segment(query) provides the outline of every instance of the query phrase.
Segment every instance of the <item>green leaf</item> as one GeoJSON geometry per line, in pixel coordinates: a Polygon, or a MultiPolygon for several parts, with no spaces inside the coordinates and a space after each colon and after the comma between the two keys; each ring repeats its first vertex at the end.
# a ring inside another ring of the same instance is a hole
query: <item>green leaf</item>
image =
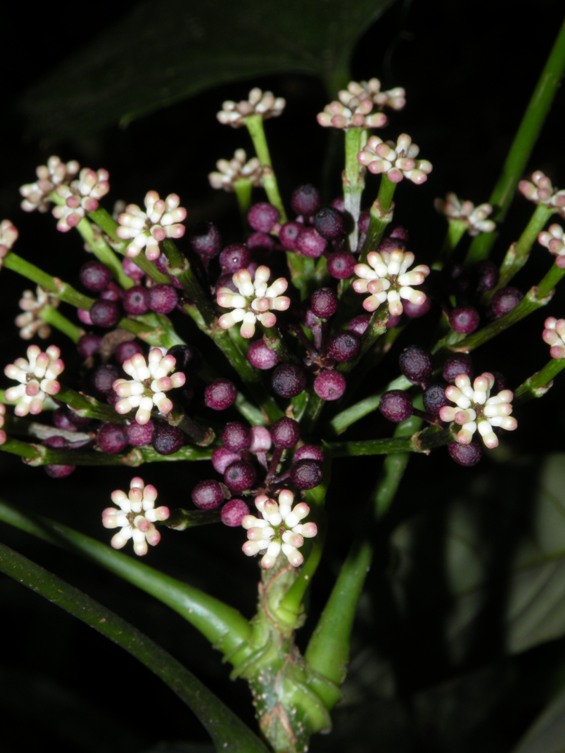
{"type": "Polygon", "coordinates": [[[526,733],[512,753],[565,753],[565,691],[562,691],[542,713],[526,733]]]}
{"type": "Polygon", "coordinates": [[[238,611],[198,589],[160,572],[149,566],[69,528],[41,516],[26,515],[2,500],[0,504],[0,520],[41,539],[74,552],[90,560],[154,597],[178,613],[204,635],[228,660],[236,654],[240,657],[251,650],[247,642],[251,632],[250,625],[238,611]]]}
{"type": "Polygon", "coordinates": [[[229,751],[233,753],[267,753],[266,747],[204,684],[172,656],[141,632],[117,615],[76,588],[8,547],[0,543],[0,571],[59,606],[123,648],[147,667],[170,687],[194,713],[212,737],[218,751],[229,751]]]}
{"type": "MultiPolygon", "coordinates": [[[[399,558],[394,586],[398,602],[418,627],[420,637],[433,630],[438,645],[443,644],[450,662],[458,664],[484,641],[490,642],[490,649],[499,652],[517,653],[565,635],[565,600],[562,595],[565,576],[565,503],[562,498],[565,485],[565,454],[554,454],[539,466],[539,459],[517,465],[494,466],[491,475],[475,475],[462,493],[458,488],[448,504],[417,517],[397,529],[393,537],[393,545],[399,558]]],[[[428,489],[429,499],[434,495],[433,487],[428,489]]]]}
{"type": "Polygon", "coordinates": [[[349,62],[356,41],[395,0],[360,0],[346,4],[339,0],[319,0],[315,2],[263,0],[260,4],[254,0],[217,0],[213,3],[164,0],[158,4],[145,0],[76,54],[67,59],[23,96],[19,107],[35,134],[64,136],[91,133],[109,125],[123,124],[220,84],[276,74],[297,73],[321,77],[331,93],[346,83],[349,62]]]}

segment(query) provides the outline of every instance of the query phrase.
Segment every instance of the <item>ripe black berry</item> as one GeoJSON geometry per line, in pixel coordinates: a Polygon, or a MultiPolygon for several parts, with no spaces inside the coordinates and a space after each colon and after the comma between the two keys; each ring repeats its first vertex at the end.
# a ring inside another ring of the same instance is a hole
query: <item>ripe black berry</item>
{"type": "Polygon", "coordinates": [[[224,475],[224,481],[231,491],[238,493],[246,490],[250,488],[255,484],[256,478],[256,471],[253,465],[246,461],[239,460],[229,465],[226,469],[224,475]]]}
{"type": "Polygon", "coordinates": [[[104,328],[108,329],[116,326],[121,318],[121,309],[119,304],[115,301],[103,299],[97,299],[92,305],[89,311],[92,324],[104,328]]]}
{"type": "Polygon", "coordinates": [[[410,398],[406,393],[400,390],[392,390],[383,394],[379,406],[379,410],[384,417],[391,422],[398,423],[407,419],[412,415],[413,410],[410,398]]]}
{"type": "Polygon", "coordinates": [[[156,424],[155,431],[152,444],[155,450],[162,455],[170,455],[180,450],[184,443],[184,434],[180,428],[166,424],[156,424]]]}
{"type": "Polygon", "coordinates": [[[112,275],[109,269],[103,263],[96,261],[89,261],[82,265],[79,274],[79,278],[83,286],[88,290],[94,292],[101,292],[107,287],[112,280],[112,275]]]}
{"type": "Polygon", "coordinates": [[[148,289],[148,303],[150,310],[158,314],[167,314],[174,310],[178,302],[178,294],[176,290],[172,285],[164,284],[157,284],[148,289]]]}
{"type": "Polygon", "coordinates": [[[293,191],[290,200],[291,207],[294,213],[306,217],[310,217],[316,213],[320,208],[321,204],[321,199],[320,194],[317,188],[310,184],[304,184],[293,191]]]}
{"type": "Polygon", "coordinates": [[[137,285],[124,291],[122,299],[124,309],[128,314],[133,316],[142,315],[148,311],[149,307],[149,298],[148,289],[141,285],[137,285]]]}
{"type": "Polygon", "coordinates": [[[472,360],[470,355],[463,353],[459,353],[448,357],[444,362],[442,369],[442,375],[444,380],[448,382],[454,382],[457,375],[464,374],[470,377],[472,376],[473,370],[472,360]]]}
{"type": "Polygon", "coordinates": [[[477,441],[473,441],[469,444],[465,445],[455,442],[448,445],[448,451],[451,458],[460,465],[467,467],[470,467],[476,465],[482,457],[483,452],[480,443],[477,441]]]}
{"type": "Polygon", "coordinates": [[[306,372],[299,366],[292,364],[280,364],[274,370],[271,378],[271,382],[273,390],[278,396],[285,398],[293,398],[305,389],[307,382],[306,372]]]}
{"type": "Polygon", "coordinates": [[[339,363],[346,362],[355,359],[359,354],[361,347],[361,343],[360,339],[355,333],[347,331],[338,333],[329,339],[326,351],[326,355],[333,360],[339,363]]]}
{"type": "Polygon", "coordinates": [[[430,353],[422,347],[415,345],[411,345],[404,348],[400,354],[399,359],[399,368],[403,375],[411,382],[417,384],[425,383],[431,376],[433,369],[432,361],[430,353]]]}
{"type": "Polygon", "coordinates": [[[320,484],[323,476],[322,467],[320,463],[314,460],[308,459],[301,459],[294,463],[290,470],[290,477],[297,488],[301,490],[311,489],[320,484]]]}
{"type": "Polygon", "coordinates": [[[449,403],[445,395],[445,385],[439,384],[432,384],[426,388],[423,394],[423,403],[426,410],[432,416],[437,417],[441,408],[449,403]]]}
{"type": "Polygon", "coordinates": [[[314,225],[319,234],[327,240],[334,240],[344,236],[347,231],[347,226],[345,218],[343,214],[337,210],[331,207],[326,207],[318,211],[314,219],[314,225]]]}
{"type": "Polygon", "coordinates": [[[219,260],[222,272],[232,274],[242,268],[246,267],[251,262],[251,256],[247,247],[242,244],[232,244],[225,247],[220,253],[219,260]]]}
{"type": "Polygon", "coordinates": [[[210,510],[218,508],[224,500],[224,494],[221,484],[215,480],[206,480],[197,484],[193,489],[191,493],[192,503],[198,508],[204,510],[210,510]]]}

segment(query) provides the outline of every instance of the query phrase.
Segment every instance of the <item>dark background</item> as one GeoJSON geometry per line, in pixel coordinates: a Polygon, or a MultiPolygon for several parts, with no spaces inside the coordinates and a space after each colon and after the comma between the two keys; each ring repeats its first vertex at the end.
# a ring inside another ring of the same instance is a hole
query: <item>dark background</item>
{"type": "MultiPolygon", "coordinates": [[[[94,38],[116,18],[116,8],[102,2],[87,18],[76,5],[2,9],[3,40],[2,113],[0,122],[1,218],[8,217],[21,229],[17,252],[74,283],[83,258],[75,238],[59,236],[48,216],[26,216],[19,208],[18,186],[33,180],[35,167],[53,153],[110,171],[113,198],[141,201],[147,189],[179,193],[189,211],[189,228],[210,217],[225,224],[226,236],[236,239],[239,229],[231,198],[214,194],[206,178],[218,158],[230,155],[242,142],[243,134],[218,125],[214,116],[224,98],[242,99],[253,84],[269,88],[289,101],[285,115],[268,125],[273,157],[285,193],[305,180],[320,184],[329,136],[315,125],[315,116],[329,99],[319,81],[305,76],[283,75],[217,87],[124,127],[112,127],[95,136],[64,141],[33,135],[18,106],[21,95],[60,62],[94,38]]],[[[407,130],[435,166],[429,182],[421,188],[401,186],[398,221],[410,223],[411,238],[420,255],[433,259],[444,228],[431,207],[432,199],[450,190],[479,203],[487,198],[562,19],[562,3],[550,0],[518,3],[505,0],[446,2],[397,2],[361,39],[352,61],[353,79],[381,78],[385,87],[404,85],[409,105],[394,118],[398,131],[407,130]]],[[[61,753],[100,751],[201,750],[174,742],[207,738],[176,697],[120,649],[4,577],[0,581],[0,610],[8,639],[0,672],[0,753],[40,753],[54,747],[61,753]]],[[[247,690],[242,683],[227,683],[219,657],[175,615],[105,573],[2,527],[2,539],[74,582],[162,642],[252,724],[247,690]]],[[[41,469],[26,469],[14,458],[1,456],[2,496],[102,539],[98,514],[115,482],[125,486],[130,472],[109,471],[102,484],[100,470],[81,469],[64,481],[49,480],[41,469]]],[[[255,562],[241,561],[239,544],[227,530],[203,529],[200,536],[170,537],[167,546],[152,553],[151,564],[227,597],[248,614],[253,613],[255,562]]],[[[540,708],[531,698],[521,701],[520,683],[534,685],[539,673],[557,657],[546,649],[509,667],[492,644],[477,652],[476,669],[488,661],[501,661],[499,678],[514,673],[519,678],[497,711],[499,723],[484,723],[492,732],[483,750],[509,751],[540,708]],[[512,708],[524,713],[517,721],[512,708]]],[[[564,415],[560,398],[549,393],[544,414],[527,408],[519,438],[511,438],[519,452],[541,453],[563,446],[564,415]]],[[[563,148],[564,98],[557,99],[528,167],[546,171],[560,186],[564,179],[563,148]]],[[[401,644],[394,645],[405,694],[450,677],[450,668],[427,660],[401,644]]],[[[22,350],[12,322],[23,283],[4,270],[0,298],[0,332],[5,364],[22,350]]],[[[510,336],[489,353],[505,354],[520,380],[545,358],[538,316],[527,347],[510,336]]],[[[315,740],[312,750],[373,751],[372,742],[364,739],[362,715],[353,741],[342,711],[335,738],[315,740]]],[[[446,483],[462,483],[461,471],[441,458],[416,459],[415,470],[427,481],[442,473],[446,483]]],[[[361,490],[368,486],[373,464],[360,461],[354,472],[344,464],[336,468],[336,494],[354,484],[361,490]]],[[[177,478],[168,468],[158,469],[163,493],[186,499],[199,469],[177,478]]],[[[406,748],[415,751],[443,751],[442,735],[418,733],[406,748]]],[[[358,647],[379,640],[369,619],[358,637],[358,647]]],[[[517,200],[508,220],[518,226],[527,207],[517,200]]],[[[333,576],[330,568],[320,574],[322,596],[333,576]]],[[[121,3],[117,13],[124,15],[135,3],[121,3]]],[[[558,317],[562,293],[550,305],[558,317]]],[[[467,751],[466,740],[449,749],[467,751]]]]}

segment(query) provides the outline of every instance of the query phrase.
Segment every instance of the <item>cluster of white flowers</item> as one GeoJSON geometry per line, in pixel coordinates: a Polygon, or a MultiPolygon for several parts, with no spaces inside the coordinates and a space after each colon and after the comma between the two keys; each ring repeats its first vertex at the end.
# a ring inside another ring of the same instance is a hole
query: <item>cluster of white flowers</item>
{"type": "Polygon", "coordinates": [[[42,339],[47,339],[51,333],[51,328],[41,317],[42,311],[48,306],[55,308],[59,306],[60,299],[51,294],[40,286],[37,286],[35,294],[32,290],[24,291],[18,305],[22,311],[15,319],[15,323],[19,330],[20,338],[27,340],[31,339],[36,335],[42,339]]]}
{"type": "Polygon", "coordinates": [[[49,197],[58,186],[68,183],[79,172],[80,166],[76,160],[63,163],[59,157],[55,155],[49,158],[46,165],[42,165],[36,168],[37,181],[20,187],[20,193],[24,198],[21,205],[22,210],[29,212],[34,211],[47,212],[50,202],[49,197]]]}
{"type": "Polygon", "coordinates": [[[122,363],[122,368],[132,379],[119,378],[113,382],[113,389],[120,399],[115,403],[115,410],[120,414],[125,414],[136,408],[135,421],[139,424],[143,425],[149,422],[152,410],[155,406],[159,412],[166,415],[172,411],[174,403],[164,394],[172,389],[184,386],[186,379],[185,374],[181,372],[173,372],[176,365],[176,358],[168,353],[163,349],[155,347],[150,350],[147,359],[141,354],[136,354],[122,363]]]}
{"type": "Polygon", "coordinates": [[[262,119],[266,119],[279,116],[283,112],[286,102],[283,98],[275,97],[271,91],[264,91],[256,87],[249,92],[248,99],[237,102],[230,100],[223,101],[222,110],[217,113],[217,118],[220,123],[234,127],[240,127],[244,125],[247,118],[254,115],[260,115],[262,119]]]}
{"type": "Polygon", "coordinates": [[[262,493],[255,498],[255,505],[261,516],[247,515],[243,517],[241,525],[247,530],[248,539],[241,548],[248,557],[264,552],[260,562],[262,568],[269,569],[274,566],[281,552],[293,567],[299,567],[303,561],[303,556],[299,550],[306,538],[314,538],[317,533],[317,526],[314,522],[302,523],[311,511],[306,502],[300,502],[293,506],[295,493],[287,489],[282,489],[278,494],[278,501],[262,493]]]}
{"type": "Polygon", "coordinates": [[[565,359],[565,319],[557,319],[554,317],[547,317],[544,323],[543,339],[550,347],[550,354],[553,359],[565,359]]]}
{"type": "Polygon", "coordinates": [[[358,162],[374,174],[385,173],[390,181],[397,183],[406,178],[418,185],[427,181],[427,176],[432,170],[432,165],[429,161],[416,159],[420,148],[414,143],[409,135],[403,133],[398,137],[396,145],[393,141],[384,141],[376,136],[369,137],[366,146],[358,153],[358,162]]]}
{"type": "Polygon", "coordinates": [[[42,411],[47,398],[58,394],[60,390],[60,384],[56,379],[64,371],[64,364],[60,356],[60,349],[54,345],[48,346],[44,352],[36,345],[30,345],[27,349],[27,359],[19,358],[5,367],[4,372],[7,377],[20,383],[16,386],[10,387],[5,391],[5,397],[8,402],[15,405],[15,415],[22,417],[30,414],[37,415],[42,411]]]}
{"type": "Polygon", "coordinates": [[[8,254],[20,234],[17,229],[10,220],[5,219],[0,224],[0,269],[2,265],[2,259],[8,254]]]}
{"type": "Polygon", "coordinates": [[[499,439],[492,429],[499,428],[509,431],[517,429],[517,420],[511,416],[513,395],[512,391],[505,389],[495,395],[491,395],[491,391],[495,383],[495,378],[491,373],[486,372],[475,378],[472,384],[470,378],[465,374],[459,374],[455,379],[455,384],[447,387],[445,391],[446,398],[456,406],[445,406],[440,409],[439,416],[443,422],[452,422],[461,427],[456,436],[456,441],[460,444],[467,445],[472,441],[474,434],[478,432],[485,446],[490,449],[498,447],[499,439]]]}
{"type": "Polygon", "coordinates": [[[317,122],[323,127],[331,127],[341,129],[346,129],[355,127],[364,128],[379,128],[387,124],[388,118],[381,110],[385,107],[396,110],[402,109],[405,104],[405,90],[400,86],[388,91],[382,91],[380,79],[373,78],[368,81],[350,82],[346,89],[338,91],[338,99],[326,105],[323,111],[317,115],[317,122]]]}
{"type": "Polygon", "coordinates": [[[154,507],[158,495],[157,490],[153,485],[146,484],[142,478],[136,477],[131,480],[130,489],[127,494],[121,490],[112,491],[111,498],[118,509],[110,507],[103,510],[102,515],[102,524],[106,529],[121,528],[111,539],[111,547],[118,549],[123,548],[129,540],[132,540],[135,553],[140,557],[148,553],[148,545],[154,546],[159,543],[161,536],[154,523],[167,520],[170,516],[170,511],[167,506],[154,507]]]}
{"type": "Polygon", "coordinates": [[[538,238],[538,242],[543,246],[549,250],[549,252],[556,256],[555,263],[559,268],[565,268],[565,239],[563,227],[558,224],[554,223],[545,230],[539,233],[538,238]]]}
{"type": "Polygon", "coordinates": [[[271,271],[266,265],[257,267],[253,279],[248,269],[241,269],[233,274],[232,281],[238,292],[236,293],[228,287],[220,287],[217,292],[217,302],[220,307],[234,309],[228,313],[221,315],[218,320],[219,327],[227,329],[241,322],[240,332],[241,336],[247,339],[254,337],[257,320],[266,327],[271,327],[275,325],[277,320],[274,311],[284,311],[288,309],[291,302],[289,297],[281,295],[287,290],[288,282],[285,278],[278,278],[268,286],[268,281],[271,275],[271,271]]]}
{"type": "Polygon", "coordinates": [[[430,268],[426,265],[419,265],[410,270],[415,258],[413,252],[396,249],[391,251],[369,252],[367,256],[367,263],[355,264],[354,271],[358,277],[352,284],[354,291],[360,294],[369,293],[368,297],[363,301],[363,307],[370,312],[375,311],[382,303],[387,302],[390,314],[394,317],[403,313],[402,299],[407,300],[416,305],[422,305],[426,300],[426,294],[422,291],[414,290],[413,285],[421,285],[430,272],[430,268]]]}
{"type": "Polygon", "coordinates": [[[57,229],[62,232],[67,232],[74,227],[85,217],[86,213],[95,211],[99,205],[99,199],[106,195],[110,188],[108,171],[101,169],[96,171],[84,167],[80,172],[78,178],[72,181],[70,185],[62,184],[55,189],[55,193],[64,200],[64,204],[56,205],[51,212],[57,220],[57,229]]]}
{"type": "Polygon", "coordinates": [[[538,170],[532,173],[529,179],[523,179],[518,183],[518,187],[521,193],[529,200],[535,203],[553,207],[562,214],[565,212],[565,190],[560,190],[554,187],[549,177],[545,175],[542,171],[538,170]]]}
{"type": "Polygon", "coordinates": [[[155,261],[160,255],[159,243],[168,238],[178,239],[185,235],[185,227],[181,223],[186,219],[187,213],[186,209],[180,206],[180,197],[175,194],[170,194],[163,200],[156,191],[149,191],[144,198],[145,211],[135,204],[128,204],[118,218],[119,226],[116,231],[117,236],[123,240],[131,240],[126,249],[126,255],[131,258],[136,258],[144,248],[147,260],[155,261]]]}
{"type": "Polygon", "coordinates": [[[216,189],[222,189],[226,191],[233,191],[235,184],[239,181],[247,181],[253,186],[260,186],[263,174],[263,169],[258,158],[255,157],[247,160],[247,155],[244,149],[238,149],[231,160],[221,159],[216,162],[217,171],[210,173],[208,177],[211,186],[216,189]]]}
{"type": "Polygon", "coordinates": [[[468,200],[461,200],[454,192],[448,192],[445,199],[436,199],[434,203],[436,209],[449,219],[463,221],[467,226],[467,231],[470,236],[475,236],[481,233],[489,233],[494,231],[496,226],[495,222],[487,218],[493,213],[493,208],[489,203],[484,203],[477,206],[472,202],[468,200]]]}

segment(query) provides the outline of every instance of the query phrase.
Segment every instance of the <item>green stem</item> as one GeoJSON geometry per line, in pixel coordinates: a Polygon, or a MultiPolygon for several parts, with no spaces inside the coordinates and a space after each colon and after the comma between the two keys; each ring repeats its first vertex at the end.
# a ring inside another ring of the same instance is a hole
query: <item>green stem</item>
{"type": "MultiPolygon", "coordinates": [[[[78,223],[77,229],[84,240],[92,251],[95,257],[109,269],[117,283],[124,289],[128,289],[134,285],[134,281],[124,273],[122,263],[112,248],[107,243],[102,234],[97,234],[94,229],[94,225],[85,218],[78,223]]],[[[98,213],[92,213],[89,215],[94,221],[98,213]]]]}
{"type": "Polygon", "coordinates": [[[39,285],[47,291],[55,295],[59,299],[76,307],[88,310],[94,301],[94,299],[84,295],[68,284],[46,272],[45,272],[11,251],[3,260],[4,267],[13,271],[39,285]]]}
{"type": "Polygon", "coordinates": [[[241,178],[233,182],[233,188],[237,201],[241,218],[244,223],[246,222],[247,215],[251,206],[252,198],[253,184],[251,180],[245,178],[241,178]]]}
{"type": "MultiPolygon", "coordinates": [[[[524,265],[527,261],[532,247],[537,240],[538,235],[554,212],[554,208],[540,204],[536,208],[522,234],[517,242],[511,245],[502,262],[500,269],[499,280],[496,287],[497,290],[505,286],[524,265]]],[[[491,295],[496,291],[490,291],[491,295]]]]}
{"type": "Polygon", "coordinates": [[[263,168],[263,174],[262,183],[270,203],[279,210],[281,224],[286,222],[286,213],[279,189],[277,179],[272,167],[272,163],[264,128],[264,124],[262,116],[257,113],[246,118],[245,124],[253,143],[257,156],[260,161],[263,168]]]}
{"type": "Polygon", "coordinates": [[[57,329],[71,339],[72,342],[77,343],[84,333],[84,330],[77,326],[55,308],[54,306],[47,305],[42,308],[40,313],[40,317],[42,321],[57,329]]]}
{"type": "Polygon", "coordinates": [[[335,415],[328,424],[336,435],[342,434],[352,425],[363,418],[372,413],[378,408],[383,393],[395,389],[400,389],[404,390],[408,389],[413,385],[406,377],[401,376],[392,381],[380,392],[365,398],[335,415]]]}
{"type": "Polygon", "coordinates": [[[377,249],[386,229],[392,220],[394,206],[393,201],[396,184],[389,180],[387,176],[383,173],[381,180],[377,199],[373,203],[370,210],[370,222],[361,257],[361,261],[365,260],[368,252],[377,249]]]}
{"type": "Polygon", "coordinates": [[[356,127],[345,129],[345,167],[343,175],[343,192],[345,209],[351,216],[353,220],[353,227],[349,236],[349,244],[351,251],[356,251],[358,244],[358,222],[361,210],[361,201],[365,183],[364,177],[366,170],[358,161],[357,156],[366,143],[368,135],[367,129],[356,127]]]}
{"type": "Polygon", "coordinates": [[[412,452],[429,454],[432,449],[446,444],[451,441],[449,431],[445,429],[439,429],[431,427],[409,437],[401,436],[385,439],[336,442],[327,442],[323,445],[332,458],[345,457],[353,457],[394,454],[399,453],[412,452]]]}
{"type": "MultiPolygon", "coordinates": [[[[496,209],[493,218],[497,223],[501,223],[505,216],[511,203],[514,192],[526,166],[560,84],[565,68],[565,20],[559,31],[556,39],[529,103],[502,169],[501,175],[488,202],[496,209]]],[[[496,233],[478,235],[469,248],[466,263],[473,264],[486,259],[496,238],[496,233]]]]}
{"type": "Polygon", "coordinates": [[[552,383],[555,378],[565,367],[565,359],[551,359],[542,369],[534,374],[522,383],[515,391],[515,399],[521,403],[529,399],[543,397],[552,386],[552,383]]]}
{"type": "Polygon", "coordinates": [[[116,423],[121,423],[125,421],[125,417],[121,416],[110,406],[99,401],[93,397],[63,386],[55,398],[69,407],[81,417],[94,419],[116,423]]]}

